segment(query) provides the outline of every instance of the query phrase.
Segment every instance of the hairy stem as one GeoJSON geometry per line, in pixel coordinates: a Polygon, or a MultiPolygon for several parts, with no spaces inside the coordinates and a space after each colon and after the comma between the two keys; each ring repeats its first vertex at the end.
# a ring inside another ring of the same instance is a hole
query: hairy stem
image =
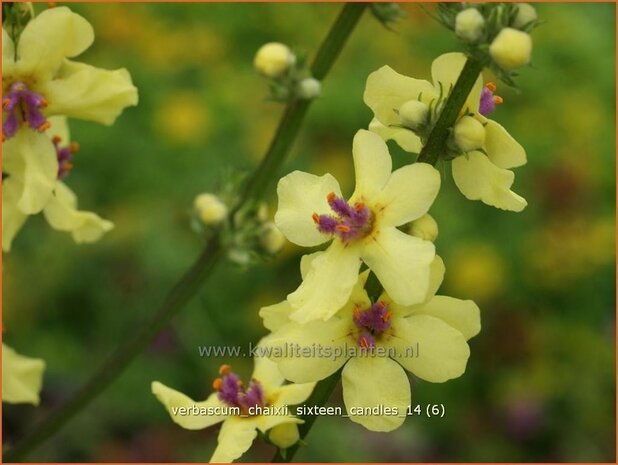
{"type": "MultiPolygon", "coordinates": [[[[207,244],[199,257],[171,290],[158,310],[130,339],[119,347],[110,357],[73,396],[70,400],[53,413],[36,427],[32,432],[3,455],[3,462],[15,462],[22,459],[57,432],[71,419],[115,381],[138,355],[146,349],[156,335],[169,324],[170,320],[190,301],[215,268],[223,253],[223,249],[219,236],[214,236],[207,244]]],[[[276,175],[299,131],[310,103],[309,101],[293,101],[287,106],[272,142],[262,161],[249,181],[239,204],[238,209],[247,201],[260,198],[276,175]]],[[[365,9],[365,4],[348,3],[344,5],[337,19],[321,46],[312,65],[312,73],[318,79],[323,79],[331,68],[365,9]]]]}
{"type": "Polygon", "coordinates": [[[417,161],[428,163],[432,165],[436,164],[441,154],[445,152],[445,148],[449,135],[450,128],[454,125],[465,102],[477,79],[483,68],[482,62],[472,58],[468,58],[462,71],[450,94],[444,107],[438,118],[436,123],[429,135],[426,143],[421,151],[417,161]]]}
{"type": "MultiPolygon", "coordinates": [[[[337,372],[319,382],[316,386],[312,394],[304,404],[308,406],[324,406],[331,396],[341,377],[341,370],[338,370],[337,372]]],[[[271,462],[277,463],[288,462],[292,461],[301,444],[300,440],[299,442],[287,449],[278,449],[271,462]]],[[[305,422],[298,426],[300,439],[301,441],[305,439],[317,417],[316,415],[308,415],[299,417],[305,422]]]]}

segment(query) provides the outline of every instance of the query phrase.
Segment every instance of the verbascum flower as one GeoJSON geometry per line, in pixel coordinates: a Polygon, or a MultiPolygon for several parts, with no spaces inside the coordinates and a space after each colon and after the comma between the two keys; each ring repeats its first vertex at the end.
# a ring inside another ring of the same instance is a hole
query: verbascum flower
{"type": "Polygon", "coordinates": [[[211,193],[204,193],[197,196],[194,201],[194,207],[201,221],[207,225],[214,225],[219,224],[227,218],[228,209],[224,202],[217,196],[211,193]]]}
{"type": "Polygon", "coordinates": [[[421,301],[429,284],[429,267],[435,255],[433,243],[403,233],[397,227],[418,218],[427,212],[438,192],[440,185],[440,173],[429,164],[417,163],[392,171],[392,161],[385,142],[377,135],[369,131],[359,130],[354,137],[353,154],[356,177],[356,189],[348,200],[343,197],[337,180],[330,174],[318,176],[298,171],[293,172],[280,180],[277,189],[279,201],[275,223],[288,240],[300,246],[311,247],[332,241],[326,252],[313,262],[311,269],[298,289],[288,296],[288,300],[295,309],[291,317],[300,322],[330,318],[348,299],[357,280],[361,261],[367,264],[377,276],[384,287],[397,302],[410,305],[421,301]]]}
{"type": "Polygon", "coordinates": [[[529,25],[538,20],[538,16],[536,10],[533,6],[528,3],[517,3],[517,13],[513,22],[513,26],[519,29],[524,28],[529,25]]]}
{"type": "Polygon", "coordinates": [[[26,214],[39,213],[55,186],[56,174],[51,168],[57,157],[53,147],[42,148],[44,139],[29,135],[18,137],[21,128],[29,132],[45,132],[51,125],[49,117],[57,115],[93,121],[108,125],[112,124],[125,107],[137,104],[138,96],[127,69],[104,70],[69,60],[85,51],[94,41],[93,29],[85,19],[63,6],[46,10],[28,22],[20,36],[18,44],[14,44],[7,31],[3,29],[2,43],[3,123],[3,140],[12,141],[13,145],[25,140],[31,156],[25,161],[28,181],[25,186],[25,196],[18,207],[26,214]],[[17,142],[11,140],[17,137],[17,142]]]}
{"type": "Polygon", "coordinates": [[[214,391],[205,401],[197,402],[187,396],[156,381],[152,383],[152,392],[165,407],[174,422],[186,429],[198,430],[223,422],[218,437],[218,444],[209,462],[231,462],[239,458],[248,450],[259,431],[266,434],[271,432],[270,439],[281,447],[289,447],[298,436],[296,425],[303,422],[292,415],[286,407],[302,403],[309,397],[316,383],[292,384],[283,384],[284,380],[275,363],[264,357],[256,357],[254,371],[250,381],[246,386],[228,365],[223,365],[220,370],[221,377],[212,382],[214,391]]]}
{"type": "Polygon", "coordinates": [[[492,58],[500,67],[506,70],[512,70],[526,65],[530,62],[532,50],[532,39],[528,33],[512,28],[503,28],[495,38],[489,47],[489,51],[492,58]]]}
{"type": "MultiPolygon", "coordinates": [[[[480,200],[486,204],[505,210],[522,211],[527,204],[526,200],[511,190],[515,175],[510,169],[526,164],[526,153],[522,146],[514,140],[502,126],[487,117],[503,99],[494,94],[496,87],[492,82],[483,87],[482,76],[478,77],[460,112],[460,118],[453,131],[456,154],[452,162],[452,172],[456,184],[465,197],[471,200],[480,200]]],[[[369,128],[386,140],[393,139],[405,150],[414,153],[419,153],[423,144],[421,136],[408,128],[400,116],[400,109],[412,101],[420,101],[435,109],[452,89],[464,66],[467,57],[460,53],[447,53],[434,60],[431,71],[433,83],[404,76],[386,65],[368,76],[364,97],[365,102],[373,111],[375,117],[369,128]]]]}
{"type": "Polygon", "coordinates": [[[482,14],[475,8],[467,8],[458,13],[455,20],[455,32],[457,36],[467,42],[476,42],[482,37],[485,24],[485,20],[482,14]]]}
{"type": "Polygon", "coordinates": [[[14,349],[2,343],[2,401],[15,404],[22,403],[26,403],[38,405],[40,401],[39,395],[42,385],[42,379],[45,366],[45,362],[40,359],[31,358],[18,354],[14,349]]]}
{"type": "Polygon", "coordinates": [[[62,181],[72,168],[72,157],[77,148],[72,144],[65,118],[51,116],[48,120],[50,125],[46,135],[28,130],[21,131],[3,144],[3,171],[7,176],[2,185],[2,247],[4,251],[10,251],[13,240],[29,216],[24,211],[23,204],[36,205],[38,211],[42,210],[47,222],[56,230],[70,232],[76,243],[88,243],[96,241],[113,228],[113,224],[93,213],[77,210],[77,197],[69,187],[62,181]],[[35,186],[49,185],[47,179],[53,174],[50,197],[35,186]],[[51,161],[30,163],[31,159],[50,158],[51,151],[51,161]]]}
{"type": "MultiPolygon", "coordinates": [[[[364,289],[369,270],[361,274],[349,299],[330,320],[300,324],[290,319],[294,311],[288,301],[260,309],[260,314],[266,327],[273,332],[263,341],[270,358],[275,361],[286,379],[301,383],[318,381],[331,375],[343,366],[342,375],[343,398],[351,420],[373,431],[391,431],[402,425],[411,398],[410,385],[405,370],[429,382],[443,382],[461,376],[465,370],[469,354],[468,340],[480,331],[480,312],[475,302],[434,295],[443,280],[444,268],[442,260],[437,255],[432,264],[431,281],[423,302],[410,306],[396,304],[387,293],[383,293],[375,302],[371,301],[364,289]],[[312,356],[297,356],[290,347],[297,347],[299,353],[318,347],[312,356]],[[393,415],[372,414],[371,409],[389,408],[393,415]]],[[[306,274],[308,269],[323,253],[319,252],[302,258],[301,273],[306,274]]]]}
{"type": "Polygon", "coordinates": [[[296,58],[288,46],[281,43],[272,42],[263,45],[257,52],[254,59],[254,66],[259,73],[270,78],[275,78],[279,77],[288,71],[296,62],[296,58]]]}
{"type": "Polygon", "coordinates": [[[409,229],[409,233],[414,236],[418,237],[422,239],[427,240],[434,242],[438,235],[439,231],[438,225],[434,218],[430,214],[426,214],[411,223],[409,229]]]}

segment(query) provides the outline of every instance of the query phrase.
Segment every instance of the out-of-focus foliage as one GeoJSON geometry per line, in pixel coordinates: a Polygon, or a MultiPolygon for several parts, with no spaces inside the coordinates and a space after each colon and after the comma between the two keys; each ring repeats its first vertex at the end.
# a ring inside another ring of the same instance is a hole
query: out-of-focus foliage
{"type": "MultiPolygon", "coordinates": [[[[297,458],[307,461],[612,461],[615,453],[615,375],[614,368],[615,248],[615,6],[611,4],[537,4],[539,16],[548,22],[534,32],[533,68],[524,69],[518,81],[521,94],[499,85],[498,92],[505,101],[492,116],[526,147],[530,163],[517,171],[516,190],[530,201],[523,214],[505,213],[461,197],[446,165],[442,189],[431,213],[441,228],[436,245],[448,268],[442,294],[475,299],[482,309],[483,331],[471,341],[472,354],[465,376],[439,386],[413,379],[413,402],[445,404],[444,419],[409,418],[401,429],[389,435],[368,432],[345,418],[320,417],[297,458]]],[[[253,168],[268,145],[282,107],[266,101],[267,85],[252,69],[253,54],[263,42],[280,40],[299,52],[314,53],[340,7],[334,4],[108,4],[70,4],[94,24],[98,39],[83,59],[102,68],[128,67],[140,92],[140,106],[127,110],[113,128],[79,122],[72,123],[72,136],[82,145],[67,183],[79,193],[81,205],[115,221],[116,229],[96,245],[76,246],[67,235],[49,230],[41,218],[29,222],[3,263],[5,341],[20,351],[48,362],[41,407],[3,406],[5,443],[23,435],[72,393],[115,348],[151,314],[167,290],[198,253],[201,243],[189,226],[191,203],[198,192],[213,191],[230,170],[253,168]]],[[[260,306],[277,302],[297,286],[300,249],[288,246],[277,259],[243,272],[231,265],[222,266],[189,306],[110,389],[29,459],[41,461],[204,461],[212,454],[217,428],[192,433],[176,427],[150,392],[150,382],[155,379],[198,398],[206,397],[219,364],[227,362],[247,376],[251,370],[250,359],[222,360],[199,358],[198,344],[245,344],[266,334],[256,313],[260,306]]],[[[430,62],[439,54],[460,49],[457,39],[414,4],[404,4],[406,16],[390,32],[368,14],[362,20],[315,102],[284,171],[331,172],[350,189],[352,185],[351,141],[356,130],[368,126],[371,114],[361,99],[367,74],[386,63],[405,75],[428,78],[430,62]]],[[[273,452],[270,446],[258,445],[246,456],[246,460],[268,460],[273,452]]],[[[397,166],[410,156],[391,145],[397,166]]],[[[338,391],[331,402],[342,402],[338,391]]]]}

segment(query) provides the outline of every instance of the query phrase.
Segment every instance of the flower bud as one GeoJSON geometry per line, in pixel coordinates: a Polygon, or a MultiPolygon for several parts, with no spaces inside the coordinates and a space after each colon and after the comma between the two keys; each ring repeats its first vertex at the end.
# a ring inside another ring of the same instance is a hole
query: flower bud
{"type": "Polygon", "coordinates": [[[204,193],[196,196],[194,203],[194,207],[201,221],[207,225],[214,225],[222,222],[226,217],[228,213],[227,207],[216,195],[209,193],[204,193]]]}
{"type": "Polygon", "coordinates": [[[517,14],[513,22],[513,27],[520,29],[524,27],[530,23],[536,21],[538,16],[536,10],[533,6],[528,3],[517,3],[517,14]]]}
{"type": "Polygon", "coordinates": [[[295,423],[284,423],[276,426],[272,428],[269,432],[269,440],[278,447],[282,449],[290,447],[296,443],[300,439],[299,434],[297,426],[295,423]]]}
{"type": "Polygon", "coordinates": [[[254,66],[259,73],[271,78],[277,78],[286,72],[289,68],[295,64],[296,58],[290,49],[285,45],[280,43],[273,42],[263,45],[257,52],[254,59],[254,66]]]}
{"type": "Polygon", "coordinates": [[[477,42],[482,36],[485,24],[485,20],[481,13],[475,8],[467,8],[458,13],[455,20],[455,32],[458,37],[467,42],[477,42]]]}
{"type": "Polygon", "coordinates": [[[469,116],[464,116],[455,124],[453,134],[455,143],[464,153],[482,148],[485,140],[485,128],[480,122],[473,117],[469,116]]]}
{"type": "Polygon", "coordinates": [[[401,105],[399,109],[399,115],[402,125],[416,131],[425,124],[427,123],[429,114],[429,107],[423,102],[416,100],[410,100],[401,105]]]}
{"type": "Polygon", "coordinates": [[[283,247],[286,240],[284,235],[277,227],[273,222],[269,222],[264,225],[260,241],[261,246],[263,247],[265,251],[271,254],[275,254],[280,251],[283,247]]]}
{"type": "Polygon", "coordinates": [[[530,35],[522,31],[511,28],[503,28],[493,41],[489,48],[490,54],[495,63],[505,70],[511,70],[528,64],[530,60],[532,48],[532,41],[530,35]]]}
{"type": "Polygon", "coordinates": [[[439,230],[438,229],[438,225],[434,218],[430,214],[425,214],[416,220],[412,222],[409,229],[409,233],[412,235],[427,241],[433,241],[437,238],[439,230]]]}
{"type": "Polygon", "coordinates": [[[308,100],[313,99],[319,96],[321,92],[321,83],[317,79],[311,78],[305,78],[300,81],[297,85],[297,94],[300,98],[308,100]]]}

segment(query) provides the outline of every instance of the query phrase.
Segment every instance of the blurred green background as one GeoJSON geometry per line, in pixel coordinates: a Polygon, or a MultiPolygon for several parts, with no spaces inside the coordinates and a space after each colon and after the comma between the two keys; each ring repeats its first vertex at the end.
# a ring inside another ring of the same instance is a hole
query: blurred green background
{"type": "MultiPolygon", "coordinates": [[[[482,310],[483,331],[471,341],[471,356],[465,376],[441,385],[412,379],[413,403],[445,403],[446,415],[443,419],[409,418],[401,429],[389,434],[372,433],[346,419],[320,417],[296,459],[306,461],[615,461],[615,4],[593,4],[537,4],[540,16],[548,22],[534,32],[533,68],[523,70],[518,81],[521,93],[498,84],[505,103],[492,115],[527,149],[529,164],[516,170],[515,190],[530,202],[523,214],[506,213],[463,198],[454,185],[448,165],[443,167],[443,187],[431,212],[441,227],[436,245],[448,268],[441,294],[475,299],[482,310]]],[[[81,148],[67,184],[79,194],[80,206],[113,220],[117,228],[96,245],[76,246],[68,235],[51,230],[40,217],[31,219],[3,259],[4,340],[24,355],[42,357],[47,361],[41,407],[3,405],[4,443],[22,436],[71,395],[124,338],[131,336],[201,249],[201,240],[189,228],[189,211],[195,194],[215,189],[228,169],[250,170],[264,153],[281,113],[280,105],[266,101],[267,83],[252,70],[253,53],[266,41],[280,41],[312,56],[341,7],[336,4],[109,4],[71,4],[93,24],[98,40],[79,60],[107,68],[128,67],[140,93],[140,106],[128,109],[112,128],[76,121],[70,127],[81,148]]],[[[250,360],[212,360],[199,358],[197,347],[204,344],[245,344],[266,334],[256,313],[261,306],[280,301],[299,284],[298,260],[302,250],[288,245],[276,260],[245,270],[226,263],[166,331],[108,390],[28,459],[44,461],[207,461],[214,449],[218,427],[192,433],[175,425],[150,391],[151,380],[158,380],[199,399],[207,397],[218,366],[225,361],[247,376],[251,370],[250,360]]],[[[331,172],[349,189],[353,178],[351,143],[354,132],[367,126],[372,115],[361,99],[367,75],[385,63],[410,76],[428,79],[431,61],[442,53],[462,49],[454,36],[435,22],[416,4],[405,4],[406,17],[390,32],[366,13],[323,87],[323,95],[315,104],[281,174],[297,169],[318,173],[331,172]]],[[[273,448],[258,442],[242,460],[270,460],[273,448]]],[[[396,165],[404,164],[410,156],[391,146],[396,165]]],[[[339,389],[330,402],[342,404],[339,389]]],[[[276,201],[272,187],[268,201],[276,201]]]]}

